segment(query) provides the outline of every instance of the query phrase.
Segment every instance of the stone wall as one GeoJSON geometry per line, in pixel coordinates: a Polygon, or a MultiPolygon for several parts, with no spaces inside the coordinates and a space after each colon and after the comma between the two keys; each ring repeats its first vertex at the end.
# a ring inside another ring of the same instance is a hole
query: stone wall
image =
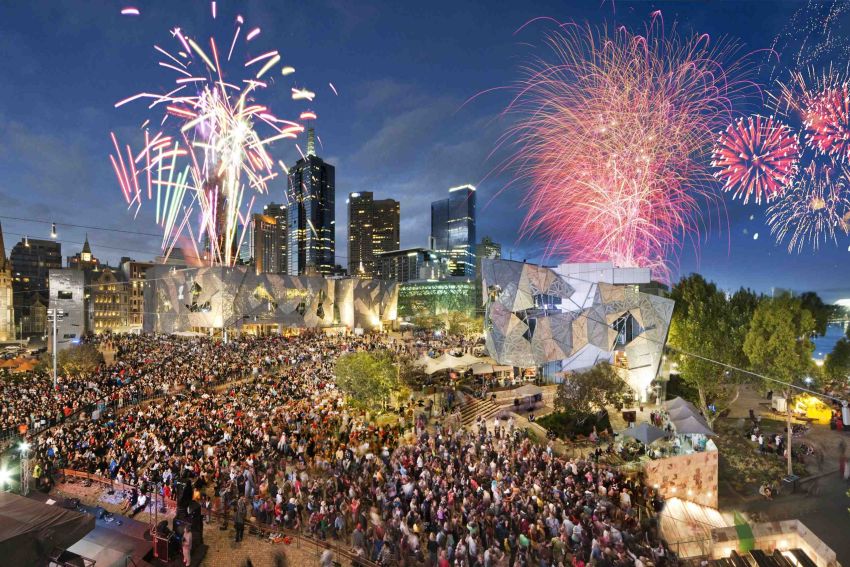
{"type": "Polygon", "coordinates": [[[706,451],[692,454],[671,457],[647,462],[642,465],[646,477],[645,481],[647,485],[657,488],[662,496],[666,498],[676,497],[716,509],[718,505],[718,451],[706,451]]]}

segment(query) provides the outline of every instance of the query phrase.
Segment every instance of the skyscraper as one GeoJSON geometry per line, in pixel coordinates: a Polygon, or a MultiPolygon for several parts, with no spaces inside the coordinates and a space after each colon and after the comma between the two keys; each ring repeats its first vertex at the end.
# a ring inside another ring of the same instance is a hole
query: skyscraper
{"type": "Polygon", "coordinates": [[[0,341],[15,340],[15,333],[12,273],[11,263],[6,259],[2,230],[2,226],[0,226],[0,341]]]}
{"type": "Polygon", "coordinates": [[[285,271],[285,254],[281,255],[281,240],[285,240],[285,232],[275,217],[265,214],[254,214],[252,223],[253,259],[257,273],[281,273],[285,271]]]}
{"type": "Polygon", "coordinates": [[[372,192],[350,193],[348,203],[349,220],[348,227],[348,270],[350,275],[360,275],[370,277],[375,275],[375,258],[377,254],[399,250],[400,240],[400,203],[394,199],[374,200],[372,192]]]}
{"type": "Polygon", "coordinates": [[[431,207],[431,237],[430,248],[449,257],[449,269],[452,276],[475,277],[475,245],[476,239],[475,216],[475,188],[471,185],[463,185],[449,189],[449,198],[432,202],[431,207]]]}
{"type": "Polygon", "coordinates": [[[287,273],[291,275],[300,275],[314,270],[325,276],[333,273],[335,261],[335,167],[326,163],[315,154],[315,136],[313,128],[308,128],[307,153],[289,170],[288,181],[289,207],[287,217],[287,273]]]}
{"type": "Polygon", "coordinates": [[[276,245],[276,253],[278,270],[274,273],[287,273],[287,261],[288,257],[287,250],[288,243],[287,238],[287,226],[288,210],[285,204],[271,203],[268,205],[264,206],[264,214],[276,220],[277,234],[278,241],[276,245]]]}
{"type": "Polygon", "coordinates": [[[23,336],[45,334],[46,320],[41,317],[42,310],[31,314],[31,308],[37,304],[48,305],[49,269],[58,269],[62,266],[61,243],[50,240],[25,238],[14,246],[10,254],[10,262],[12,267],[15,319],[19,325],[23,336]]]}

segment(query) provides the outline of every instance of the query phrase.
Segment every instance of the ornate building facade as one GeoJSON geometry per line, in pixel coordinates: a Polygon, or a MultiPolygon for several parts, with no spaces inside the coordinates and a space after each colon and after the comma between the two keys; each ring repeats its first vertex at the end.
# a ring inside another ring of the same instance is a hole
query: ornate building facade
{"type": "Polygon", "coordinates": [[[2,227],[0,227],[0,341],[7,341],[15,339],[15,327],[14,312],[11,264],[6,257],[2,231],[2,227]]]}

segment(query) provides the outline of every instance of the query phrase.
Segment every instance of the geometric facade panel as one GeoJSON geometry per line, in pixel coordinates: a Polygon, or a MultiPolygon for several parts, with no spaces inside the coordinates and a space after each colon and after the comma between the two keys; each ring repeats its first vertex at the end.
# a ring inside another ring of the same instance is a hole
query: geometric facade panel
{"type": "Polygon", "coordinates": [[[594,264],[592,270],[577,270],[568,265],[552,268],[505,260],[483,259],[481,269],[485,306],[485,342],[490,355],[500,364],[524,367],[541,366],[555,362],[562,362],[562,370],[569,371],[581,369],[570,365],[593,363],[599,360],[623,361],[624,377],[641,397],[657,374],[675,303],[667,298],[641,292],[637,284],[648,283],[648,273],[644,281],[623,282],[634,270],[619,270],[608,264],[594,264]],[[608,274],[607,281],[588,281],[577,274],[608,274]],[[579,355],[590,347],[594,347],[591,357],[579,355]],[[614,357],[617,352],[626,354],[614,357]]]}

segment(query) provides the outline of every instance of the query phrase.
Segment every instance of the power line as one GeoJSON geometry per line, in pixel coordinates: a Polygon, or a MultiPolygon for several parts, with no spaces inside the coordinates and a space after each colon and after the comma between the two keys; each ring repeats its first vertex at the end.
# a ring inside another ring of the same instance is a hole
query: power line
{"type": "Polygon", "coordinates": [[[159,237],[163,236],[161,234],[151,233],[121,229],[90,225],[80,225],[76,224],[59,222],[50,220],[36,219],[3,215],[0,215],[0,219],[4,219],[18,221],[42,224],[62,226],[74,228],[79,228],[91,230],[105,231],[146,236],[159,237]]]}

